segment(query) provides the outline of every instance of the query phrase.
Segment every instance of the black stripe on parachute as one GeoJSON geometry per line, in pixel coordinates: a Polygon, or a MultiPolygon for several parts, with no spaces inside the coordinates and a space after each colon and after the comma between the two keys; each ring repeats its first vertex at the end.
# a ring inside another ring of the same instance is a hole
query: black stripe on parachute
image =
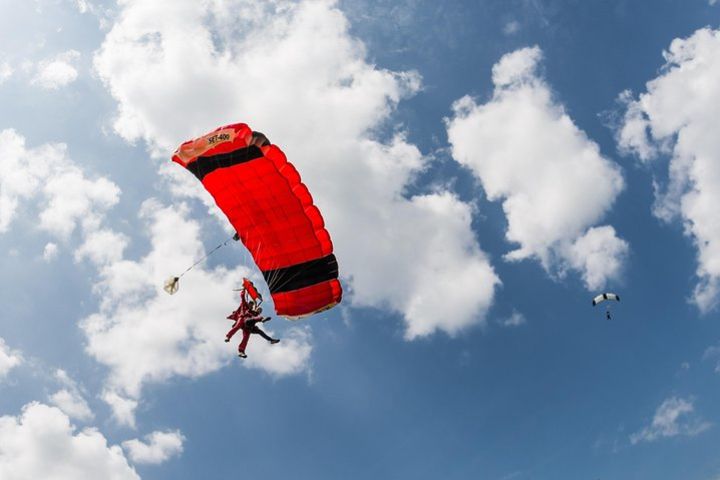
{"type": "Polygon", "coordinates": [[[191,171],[200,181],[207,175],[220,168],[225,168],[242,163],[248,162],[257,158],[264,157],[260,148],[254,145],[253,145],[226,153],[209,156],[201,156],[186,166],[187,170],[191,171]]]}
{"type": "Polygon", "coordinates": [[[306,262],[278,269],[261,271],[269,287],[271,293],[279,293],[291,291],[299,289],[326,281],[338,278],[338,265],[334,253],[324,257],[306,262]]]}

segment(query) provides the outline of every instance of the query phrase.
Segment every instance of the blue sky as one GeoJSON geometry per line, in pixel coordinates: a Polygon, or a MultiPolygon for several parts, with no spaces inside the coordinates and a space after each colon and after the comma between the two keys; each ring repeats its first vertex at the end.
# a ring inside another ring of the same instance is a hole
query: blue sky
{"type": "Polygon", "coordinates": [[[689,479],[720,479],[720,378],[720,234],[716,206],[720,200],[720,143],[715,115],[720,101],[720,6],[714,1],[488,0],[479,2],[381,1],[149,1],[37,0],[0,4],[0,478],[188,479],[236,476],[275,478],[689,479]],[[311,190],[333,238],[346,297],[340,307],[296,323],[277,318],[267,326],[284,340],[273,348],[254,338],[243,361],[222,340],[242,275],[262,278],[240,245],[224,249],[183,278],[180,293],[169,298],[161,284],[228,237],[232,230],[204,191],[168,158],[177,144],[227,123],[246,122],[283,148],[311,190]],[[603,290],[621,295],[610,322],[589,300],[603,290]]]}

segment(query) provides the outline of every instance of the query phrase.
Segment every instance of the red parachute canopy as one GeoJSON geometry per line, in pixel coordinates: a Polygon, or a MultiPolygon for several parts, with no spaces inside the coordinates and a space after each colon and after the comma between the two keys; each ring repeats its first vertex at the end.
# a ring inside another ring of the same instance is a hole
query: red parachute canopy
{"type": "Polygon", "coordinates": [[[300,175],[278,147],[271,144],[263,134],[253,131],[245,124],[240,123],[219,128],[199,138],[182,143],[171,159],[186,168],[199,179],[229,220],[261,271],[268,285],[278,315],[290,318],[298,318],[329,309],[341,301],[342,289],[338,279],[338,267],[329,233],[324,227],[323,219],[300,175]]]}

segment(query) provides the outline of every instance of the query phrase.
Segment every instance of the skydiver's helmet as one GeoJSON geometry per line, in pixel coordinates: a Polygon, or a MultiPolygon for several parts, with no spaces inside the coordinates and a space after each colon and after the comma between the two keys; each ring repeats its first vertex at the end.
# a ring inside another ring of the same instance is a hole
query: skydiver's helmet
{"type": "Polygon", "coordinates": [[[255,304],[251,304],[250,308],[250,312],[254,315],[260,315],[262,312],[262,307],[259,307],[261,306],[255,304]]]}

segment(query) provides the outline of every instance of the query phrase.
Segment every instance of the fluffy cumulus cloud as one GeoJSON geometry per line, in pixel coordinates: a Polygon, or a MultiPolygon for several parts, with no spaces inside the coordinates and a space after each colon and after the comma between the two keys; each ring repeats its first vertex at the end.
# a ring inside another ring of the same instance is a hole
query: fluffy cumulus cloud
{"type": "Polygon", "coordinates": [[[78,72],[75,65],[80,57],[80,53],[74,50],[70,50],[59,54],[52,58],[41,61],[35,66],[36,72],[31,81],[31,83],[45,89],[51,90],[55,90],[65,86],[76,80],[78,76],[78,72]]]}
{"type": "Polygon", "coordinates": [[[64,413],[57,408],[38,403],[31,403],[24,407],[21,416],[0,416],[0,478],[7,480],[43,479],[50,480],[100,479],[119,480],[139,480],[139,476],[128,463],[120,447],[116,445],[109,445],[105,437],[97,429],[88,428],[78,432],[64,413]]]}
{"type": "MultiPolygon", "coordinates": [[[[69,158],[64,144],[47,144],[33,148],[27,147],[23,136],[11,129],[0,131],[0,169],[4,172],[0,179],[0,233],[6,232],[15,218],[24,201],[28,207],[38,211],[40,228],[60,239],[66,239],[79,227],[86,236],[99,228],[107,210],[118,202],[121,191],[114,183],[103,177],[91,179],[69,158]]],[[[45,253],[52,256],[57,247],[50,247],[45,253]]]]}
{"type": "Polygon", "coordinates": [[[9,348],[2,337],[0,337],[0,380],[6,377],[8,373],[22,362],[22,357],[19,352],[9,348]]]}
{"type": "Polygon", "coordinates": [[[61,385],[61,389],[51,395],[49,399],[51,403],[61,410],[71,418],[82,421],[88,421],[93,419],[94,415],[84,397],[81,388],[64,370],[58,369],[55,373],[55,378],[61,385]]]}
{"type": "Polygon", "coordinates": [[[50,403],[57,407],[70,417],[82,421],[91,420],[94,416],[87,403],[82,396],[79,395],[78,392],[65,388],[56,392],[50,396],[50,403]]]}
{"type": "Polygon", "coordinates": [[[489,200],[501,201],[508,223],[506,238],[519,246],[504,257],[509,260],[538,259],[547,271],[562,276],[569,270],[580,272],[588,289],[596,289],[620,274],[624,258],[628,252],[628,243],[618,237],[612,226],[594,226],[612,206],[624,183],[619,167],[600,154],[598,146],[581,131],[553,97],[550,88],[536,72],[543,54],[538,47],[521,49],[503,56],[493,68],[492,75],[495,88],[492,98],[486,103],[480,104],[470,97],[463,97],[453,105],[454,116],[446,120],[453,157],[460,163],[470,168],[482,184],[489,200]]]}
{"type": "MultiPolygon", "coordinates": [[[[110,368],[110,375],[102,397],[112,408],[117,420],[128,425],[134,425],[134,413],[139,402],[143,383],[164,381],[176,376],[196,377],[218,369],[234,358],[233,347],[221,341],[230,324],[225,318],[234,307],[233,289],[240,278],[249,275],[249,270],[242,265],[231,271],[222,267],[210,270],[199,264],[182,280],[179,292],[171,297],[162,290],[163,281],[169,276],[181,272],[204,254],[199,224],[187,218],[187,209],[181,202],[169,208],[153,200],[145,202],[140,213],[148,228],[152,251],[137,261],[126,259],[122,248],[112,258],[90,255],[91,261],[98,261],[99,277],[95,290],[102,299],[100,311],[84,319],[80,324],[88,340],[86,350],[96,360],[110,368]]],[[[311,349],[309,333],[304,330],[289,328],[282,342],[269,348],[260,341],[251,342],[248,352],[250,356],[248,367],[261,369],[278,376],[302,372],[308,368],[311,349]]]]}
{"type": "MultiPolygon", "coordinates": [[[[391,72],[368,63],[363,44],[349,35],[347,19],[332,1],[280,1],[261,4],[244,0],[148,2],[123,1],[118,17],[95,58],[95,68],[118,103],[115,131],[129,141],[145,140],[155,154],[166,158],[180,142],[223,124],[245,121],[278,143],[303,175],[333,237],[347,291],[346,300],[355,305],[387,308],[400,313],[406,324],[406,337],[412,338],[439,330],[451,333],[482,321],[499,281],[470,231],[471,208],[446,191],[407,196],[407,188],[428,161],[400,132],[383,139],[376,133],[389,125],[390,115],[400,99],[418,90],[421,81],[415,72],[391,72]],[[453,299],[444,303],[442,316],[432,308],[437,298],[453,299]]],[[[166,170],[185,175],[175,165],[168,165],[166,170]]],[[[197,187],[190,191],[210,201],[197,187]]]]}
{"type": "Polygon", "coordinates": [[[186,438],[178,431],[157,431],[145,436],[145,441],[134,439],[123,442],[122,446],[127,452],[132,461],[137,464],[160,464],[175,456],[181,455],[183,448],[183,444],[186,438]]]}
{"type": "Polygon", "coordinates": [[[720,136],[717,131],[717,107],[720,103],[720,31],[705,28],[684,39],[675,39],[663,54],[666,62],[660,75],[646,84],[646,91],[635,98],[627,91],[620,98],[626,105],[624,119],[617,133],[618,144],[622,152],[632,152],[645,162],[669,156],[669,183],[656,189],[655,215],[666,221],[681,220],[687,235],[694,240],[698,253],[698,282],[692,299],[702,311],[708,311],[716,306],[720,292],[720,224],[716,209],[720,202],[720,136]]]}
{"type": "Polygon", "coordinates": [[[630,436],[630,440],[633,445],[642,442],[650,442],[658,440],[662,438],[672,437],[680,435],[689,436],[694,436],[710,428],[711,424],[693,416],[694,406],[692,399],[684,399],[676,397],[672,397],[665,400],[657,409],[650,425],[635,433],[630,436]]]}

